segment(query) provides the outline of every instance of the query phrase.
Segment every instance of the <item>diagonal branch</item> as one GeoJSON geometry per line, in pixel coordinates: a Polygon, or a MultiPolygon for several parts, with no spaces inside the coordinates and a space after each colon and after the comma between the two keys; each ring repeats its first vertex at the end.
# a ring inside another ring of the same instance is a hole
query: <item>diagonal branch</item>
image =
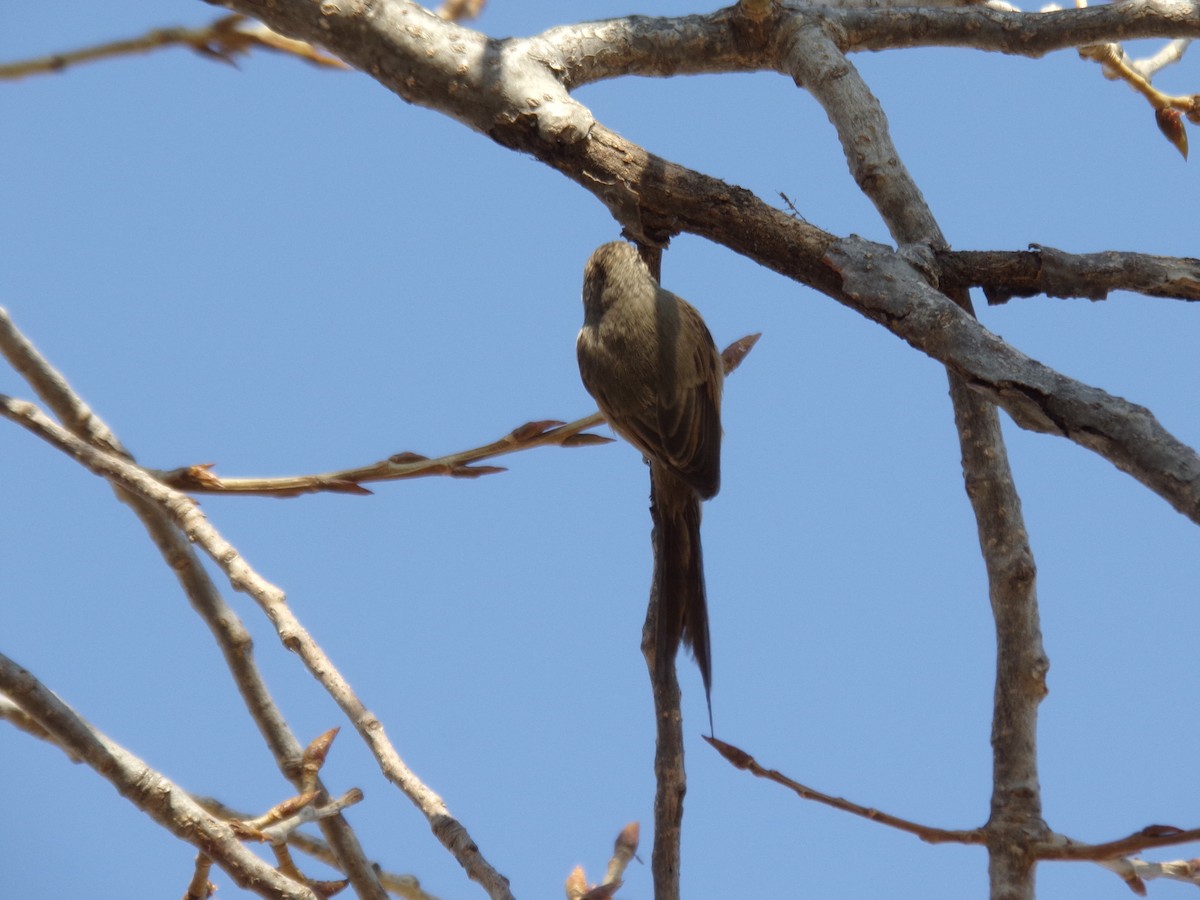
{"type": "MultiPolygon", "coordinates": [[[[194,465],[166,471],[149,470],[156,479],[167,486],[190,493],[257,495],[284,498],[319,492],[370,494],[362,483],[399,480],[438,475],[469,478],[506,471],[501,467],[477,465],[481,461],[542,446],[579,447],[613,442],[609,437],[584,432],[606,421],[601,413],[595,412],[569,423],[553,420],[528,421],[499,439],[474,448],[431,459],[411,452],[400,453],[368,465],[321,474],[258,478],[222,478],[213,473],[211,464],[194,465]]],[[[761,335],[752,333],[732,343],[722,353],[726,376],[737,368],[761,335]]],[[[15,333],[12,324],[0,308],[0,351],[5,350],[5,335],[15,333]]],[[[30,352],[36,354],[31,345],[24,343],[30,352]]],[[[76,396],[71,402],[83,404],[76,396]]]]}
{"type": "Polygon", "coordinates": [[[839,243],[829,255],[829,264],[843,276],[851,305],[911,344],[962,375],[971,388],[1006,410],[1017,424],[1029,430],[1063,436],[1099,454],[1158,494],[1189,519],[1200,524],[1200,456],[1165,429],[1148,409],[1062,375],[1010,346],[925,283],[906,262],[890,249],[855,237],[839,243]]]}
{"type": "MultiPolygon", "coordinates": [[[[562,83],[571,77],[545,38],[497,42],[428,14],[405,0],[379,0],[372,16],[357,16],[349,9],[294,0],[228,0],[240,10],[263,17],[274,29],[316,38],[405,99],[433,107],[462,120],[502,144],[530,154],[580,184],[606,203],[634,238],[660,244],[682,230],[703,236],[851,307],[967,377],[972,386],[1006,408],[1023,427],[1060,434],[1096,452],[1145,483],[1190,517],[1200,516],[1200,462],[1195,453],[1164,430],[1146,410],[1063,376],[1016,352],[973,320],[956,322],[956,341],[936,331],[919,334],[912,322],[934,310],[919,308],[918,296],[903,290],[885,301],[859,289],[848,290],[828,257],[839,238],[766,204],[753,193],[659,158],[597,123],[588,110],[569,97],[562,83]],[[444,48],[450,62],[441,63],[432,51],[444,48]],[[1132,413],[1133,423],[1121,424],[1115,417],[1132,413]],[[535,104],[529,92],[542,92],[535,104]]],[[[1111,31],[1119,19],[1107,7],[1063,13],[1069,16],[1103,12],[1111,31]]],[[[944,9],[935,14],[995,17],[992,11],[944,9]]],[[[1133,4],[1160,25],[1165,20],[1154,4],[1133,4]]],[[[607,22],[612,29],[641,29],[644,19],[607,22]]],[[[944,304],[922,295],[920,304],[944,304]]],[[[931,269],[941,257],[935,248],[931,269]]]]}
{"type": "MultiPolygon", "coordinates": [[[[390,893],[398,895],[410,900],[437,900],[422,889],[419,879],[412,875],[386,871],[378,862],[372,862],[371,866],[385,889],[390,893]]],[[[340,868],[339,856],[328,843],[297,830],[289,833],[286,840],[289,846],[334,868],[340,868]]],[[[251,814],[230,807],[215,798],[193,795],[193,799],[208,812],[222,820],[245,820],[251,818],[251,814]]]]}
{"type": "MultiPolygon", "coordinates": [[[[251,636],[234,610],[225,602],[193,548],[157,505],[117,488],[117,496],[132,508],[178,581],[192,606],[205,622],[221,650],[240,695],[283,775],[299,790],[302,774],[295,767],[304,750],[275,703],[255,661],[251,636]]],[[[65,379],[18,330],[5,311],[0,308],[0,352],[75,435],[91,445],[132,462],[132,457],[104,422],[84,402],[65,379]]],[[[381,900],[384,894],[374,869],[347,821],[340,815],[320,819],[319,826],[337,855],[338,867],[349,877],[359,896],[381,900]]],[[[319,800],[329,797],[323,785],[318,781],[319,800]]]]}
{"type": "Polygon", "coordinates": [[[570,423],[553,420],[528,422],[499,439],[477,447],[435,458],[430,458],[411,452],[400,453],[368,465],[319,474],[261,478],[222,478],[212,473],[210,464],[195,465],[167,471],[154,471],[155,477],[164,484],[189,493],[208,493],[270,496],[284,498],[319,492],[371,494],[362,484],[440,475],[468,478],[506,471],[501,467],[476,465],[480,461],[541,446],[571,447],[608,443],[612,439],[599,435],[580,433],[605,422],[602,414],[594,413],[570,423]]]}
{"type": "Polygon", "coordinates": [[[94,448],[53,422],[32,404],[0,394],[0,416],[10,419],[83,464],[90,471],[161,508],[189,540],[199,545],[224,572],[234,588],[251,596],[265,612],[286,648],[298,654],[311,673],[338,704],[373,753],[385,777],[398,787],[426,817],[432,831],[471,877],[483,886],[495,900],[508,900],[512,897],[507,880],[489,864],[462,824],[452,816],[442,800],[406,766],[387,737],[380,722],[359,699],[340,672],[291,611],[281,590],[263,579],[213,527],[190,498],[159,483],[143,469],[115,455],[94,448]]]}
{"type": "Polygon", "coordinates": [[[714,738],[706,737],[706,741],[731,764],[737,768],[790,789],[803,799],[812,801],[912,834],[929,843],[983,844],[986,840],[984,829],[950,830],[922,824],[886,813],[872,807],[866,807],[843,798],[824,793],[794,780],[775,769],[766,769],[750,754],[733,745],[714,738]]]}
{"type": "Polygon", "coordinates": [[[340,60],[325,54],[311,44],[287,38],[274,32],[260,22],[250,21],[239,14],[223,17],[207,25],[195,28],[181,27],[154,29],[140,36],[25,60],[0,64],[0,80],[13,80],[37,74],[54,74],[84,63],[147,53],[171,47],[186,47],[207,58],[234,64],[237,57],[258,48],[295,56],[316,65],[339,69],[347,68],[340,60]]]}
{"type": "Polygon", "coordinates": [[[75,758],[81,759],[156,822],[218,863],[240,886],[265,897],[317,900],[313,892],[276,871],[243,846],[230,826],[207,812],[180,787],[95,729],[29,672],[0,653],[0,689],[52,736],[55,743],[75,758]]]}

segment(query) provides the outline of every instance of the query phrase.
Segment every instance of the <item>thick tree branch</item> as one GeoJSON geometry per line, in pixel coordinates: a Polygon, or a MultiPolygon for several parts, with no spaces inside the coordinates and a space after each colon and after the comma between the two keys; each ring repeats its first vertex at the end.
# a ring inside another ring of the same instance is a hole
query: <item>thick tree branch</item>
{"type": "Polygon", "coordinates": [[[1051,52],[1089,44],[1153,37],[1200,37],[1200,7],[1188,0],[1124,0],[1100,6],[1044,12],[1006,12],[979,5],[960,8],[851,8],[822,11],[839,33],[838,44],[845,50],[881,50],[931,46],[963,47],[1037,58],[1051,52]]]}
{"type": "Polygon", "coordinates": [[[937,254],[941,286],[981,286],[989,304],[1000,305],[1015,297],[1028,297],[1042,294],[1051,297],[1103,300],[1113,291],[1127,291],[1150,296],[1192,301],[1200,300],[1200,260],[1111,251],[1102,253],[1074,254],[1034,244],[1029,251],[944,251],[937,254]]]}
{"type": "Polygon", "coordinates": [[[790,31],[784,43],[787,70],[797,85],[806,88],[822,106],[836,129],[851,173],[859,187],[875,206],[896,242],[902,247],[916,246],[941,250],[947,243],[919,188],[907,170],[891,138],[886,117],[879,103],[852,65],[828,34],[820,20],[802,23],[790,31]]]}
{"type": "MultiPolygon", "coordinates": [[[[376,55],[393,54],[388,70],[370,69],[377,79],[403,96],[460,117],[477,115],[471,124],[503,144],[535,156],[600,197],[636,239],[660,244],[681,230],[707,237],[769,268],[816,289],[859,311],[959,372],[969,372],[973,387],[987,389],[1023,426],[1061,434],[1101,454],[1163,495],[1178,509],[1196,511],[1197,492],[1188,473],[1195,467],[1195,454],[1168,434],[1146,412],[1132,430],[1110,422],[1101,441],[1093,436],[1095,414],[1113,415],[1133,406],[1066,378],[1019,355],[973,321],[962,325],[961,341],[919,338],[904,320],[909,310],[896,299],[885,310],[861,291],[845,292],[840,277],[825,261],[838,238],[768,205],[752,193],[659,158],[593,121],[589,112],[570,99],[553,74],[561,68],[561,59],[539,55],[535,61],[547,71],[538,84],[556,91],[548,116],[534,99],[507,107],[497,97],[521,95],[521,80],[510,81],[504,90],[491,89],[475,67],[443,73],[413,38],[395,38],[395,23],[376,26],[376,16],[352,16],[353,9],[296,0],[229,0],[241,10],[264,17],[273,28],[310,37],[320,34],[328,47],[356,65],[371,66],[376,55]],[[1092,410],[1078,403],[1054,404],[1055,397],[1022,387],[1049,377],[1073,395],[1094,394],[1106,409],[1092,410]],[[1045,416],[1021,415],[1032,406],[1055,406],[1056,425],[1045,416]],[[1154,453],[1135,443],[1148,439],[1171,451],[1154,453]],[[562,111],[570,109],[577,127],[563,128],[562,111]],[[487,95],[472,107],[461,95],[487,95]],[[1090,413],[1078,422],[1072,416],[1090,413]]],[[[421,25],[412,29],[419,36],[429,29],[451,29],[467,43],[489,44],[482,36],[423,13],[403,0],[383,0],[371,7],[400,11],[421,25]]],[[[619,19],[614,27],[635,27],[637,23],[619,19]]],[[[491,75],[505,80],[505,73],[493,65],[491,75]]],[[[1187,275],[1175,281],[1189,291],[1187,275]]],[[[875,176],[863,169],[868,185],[875,176]]]]}
{"type": "MultiPolygon", "coordinates": [[[[961,451],[966,490],[976,518],[980,549],[986,566],[997,641],[995,694],[993,717],[993,784],[990,819],[983,831],[988,848],[992,900],[1033,900],[1035,849],[1049,831],[1042,819],[1037,769],[1036,732],[1038,706],[1046,692],[1044,679],[1048,664],[1042,645],[1036,591],[1036,569],[995,408],[971,390],[961,374],[949,367],[947,373],[961,451]]],[[[805,85],[826,110],[839,135],[852,173],[865,194],[872,200],[905,253],[936,281],[931,250],[946,246],[943,234],[892,142],[884,112],[856,69],[819,27],[798,27],[788,44],[790,69],[797,83],[805,85]]],[[[960,288],[942,300],[963,318],[974,321],[968,292],[960,288]]],[[[911,278],[924,282],[910,264],[904,266],[911,278]]],[[[888,293],[890,282],[885,276],[875,281],[888,293]]]]}
{"type": "Polygon", "coordinates": [[[1099,454],[1150,488],[1191,520],[1200,524],[1200,455],[1164,429],[1148,409],[1069,378],[1028,357],[985,328],[918,277],[913,269],[890,249],[855,237],[839,243],[829,256],[830,265],[842,274],[852,305],[916,347],[961,374],[973,389],[1005,409],[1022,428],[1064,436],[1099,454]]]}

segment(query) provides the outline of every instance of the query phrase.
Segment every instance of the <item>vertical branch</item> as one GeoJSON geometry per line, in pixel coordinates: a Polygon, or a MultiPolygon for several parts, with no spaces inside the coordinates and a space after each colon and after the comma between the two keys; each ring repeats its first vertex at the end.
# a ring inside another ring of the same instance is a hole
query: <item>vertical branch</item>
{"type": "MultiPolygon", "coordinates": [[[[680,890],[682,817],[686,783],[683,742],[681,696],[674,658],[660,660],[656,647],[657,628],[665,561],[661,538],[663,527],[654,479],[651,475],[651,513],[653,524],[651,537],[654,565],[646,618],[643,629],[642,650],[649,671],[655,715],[656,738],[654,768],[655,775],[654,832],[652,855],[652,872],[655,900],[679,900],[680,890]]],[[[655,280],[661,283],[662,247],[638,242],[639,252],[655,280]]]]}
{"type": "Polygon", "coordinates": [[[960,440],[964,478],[977,521],[980,544],[988,570],[990,599],[996,627],[997,655],[992,735],[993,757],[993,787],[990,818],[986,827],[989,850],[989,876],[992,900],[1033,900],[1034,845],[1048,836],[1042,817],[1037,765],[1036,733],[1038,705],[1046,693],[1045,678],[1049,663],[1042,646],[1036,591],[1036,568],[1024,525],[1020,502],[1007,460],[996,409],[980,400],[958,375],[950,375],[950,388],[960,440]]]}
{"type": "Polygon", "coordinates": [[[12,420],[78,461],[90,471],[162,508],[176,527],[205,552],[225,574],[233,587],[251,596],[271,622],[285,647],[298,654],[311,675],[321,684],[347,716],[370,749],[383,774],[421,810],[434,833],[472,879],[480,883],[494,900],[512,900],[507,878],[490,865],[463,825],[451,815],[444,802],[405,765],[383,730],[383,726],[356,695],[344,677],[288,607],[283,591],[260,576],[238,552],[212,527],[191,498],[162,484],[141,468],[113,454],[100,451],[59,426],[31,404],[0,395],[0,416],[12,420]]]}
{"type": "Polygon", "coordinates": [[[658,506],[652,490],[651,511],[654,522],[652,541],[654,548],[654,571],[649,605],[643,631],[642,648],[651,679],[656,725],[654,832],[652,867],[655,900],[679,900],[681,826],[686,782],[683,744],[681,698],[674,659],[657,659],[656,640],[663,556],[659,549],[659,538],[662,528],[658,506]]]}
{"type": "MultiPolygon", "coordinates": [[[[960,444],[965,485],[974,512],[987,575],[997,638],[997,667],[992,728],[993,782],[990,819],[985,829],[989,851],[990,897],[994,900],[1034,900],[1034,848],[1049,832],[1042,820],[1036,750],[1037,707],[1046,692],[1044,678],[1049,664],[1042,645],[1036,594],[1036,569],[999,425],[997,410],[972,391],[961,377],[948,370],[950,392],[960,444]]],[[[883,110],[852,64],[824,31],[814,25],[800,25],[790,37],[786,58],[790,74],[820,102],[837,130],[853,177],[880,213],[904,253],[932,272],[931,250],[947,246],[939,226],[893,144],[883,110]]],[[[955,302],[973,314],[967,291],[947,293],[955,302]]]]}

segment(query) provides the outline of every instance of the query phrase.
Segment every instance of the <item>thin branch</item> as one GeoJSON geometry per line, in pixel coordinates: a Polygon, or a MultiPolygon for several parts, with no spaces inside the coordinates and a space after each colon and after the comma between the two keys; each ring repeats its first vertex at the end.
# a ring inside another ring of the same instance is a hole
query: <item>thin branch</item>
{"type": "Polygon", "coordinates": [[[68,756],[71,762],[78,764],[83,762],[82,758],[74,753],[69,747],[65,746],[52,734],[7,696],[0,694],[0,721],[7,721],[19,730],[56,747],[68,756]]]}
{"type": "MultiPolygon", "coordinates": [[[[1167,94],[1152,85],[1148,71],[1136,66],[1119,43],[1106,42],[1079,46],[1078,53],[1081,58],[1091,60],[1100,64],[1105,78],[1122,80],[1132,89],[1145,98],[1155,112],[1155,120],[1160,131],[1178,150],[1186,161],[1188,154],[1188,140],[1183,121],[1185,117],[1194,124],[1200,122],[1200,94],[1176,96],[1167,94]]],[[[1087,7],[1087,0],[1076,0],[1077,9],[1087,7]]]]}
{"type": "Polygon", "coordinates": [[[635,857],[639,841],[639,824],[635,821],[625,826],[619,834],[615,842],[613,854],[607,867],[603,880],[598,884],[589,884],[583,866],[576,866],[566,880],[565,889],[567,900],[609,900],[623,884],[622,877],[629,862],[635,857]]]}
{"type": "Polygon", "coordinates": [[[756,776],[774,782],[790,789],[803,799],[819,803],[916,836],[929,844],[954,843],[977,845],[986,843],[985,829],[949,830],[926,825],[899,817],[837,797],[824,793],[795,781],[777,770],[764,768],[754,757],[737,747],[714,737],[703,738],[731,764],[756,776]]]}
{"type": "Polygon", "coordinates": [[[238,885],[264,897],[317,900],[314,893],[277,872],[242,845],[229,825],[215,818],[193,801],[182,788],[112,741],[84,720],[31,674],[6,656],[0,653],[0,689],[53,736],[56,742],[81,759],[116,788],[119,793],[177,837],[194,846],[221,866],[238,885]]]}
{"type": "MultiPolygon", "coordinates": [[[[255,661],[251,636],[234,610],[224,600],[193,549],[158,506],[117,487],[116,494],[137,515],[194,608],[213,634],[247,709],[273,755],[281,773],[299,789],[302,775],[296,765],[304,750],[275,703],[255,661]]],[[[114,434],[71,387],[66,378],[45,359],[13,323],[4,310],[0,308],[0,351],[72,433],[99,449],[133,461],[114,434]]],[[[349,877],[360,897],[381,900],[384,892],[354,832],[342,816],[321,819],[320,828],[338,856],[337,866],[349,877]]],[[[317,783],[320,798],[329,797],[323,785],[317,783]]]]}
{"type": "MultiPolygon", "coordinates": [[[[500,467],[476,465],[481,461],[542,446],[579,447],[613,442],[611,437],[582,433],[606,421],[601,413],[595,412],[569,423],[553,420],[530,421],[498,440],[470,449],[432,459],[410,452],[401,453],[368,465],[321,474],[268,478],[222,478],[215,475],[210,464],[195,465],[168,471],[150,470],[157,480],[175,489],[191,493],[247,494],[283,498],[321,491],[370,495],[363,483],[442,475],[454,477],[474,477],[506,471],[500,467]]],[[[762,335],[752,334],[731,343],[722,353],[726,376],[733,372],[762,335]]],[[[4,329],[5,315],[0,309],[0,330],[4,329]]]]}
{"type": "Polygon", "coordinates": [[[1145,78],[1150,79],[1160,70],[1181,60],[1190,44],[1190,39],[1176,39],[1166,43],[1160,50],[1148,57],[1134,61],[1130,64],[1145,78]]]}
{"type": "Polygon", "coordinates": [[[415,453],[403,452],[368,465],[320,474],[265,478],[223,478],[212,473],[210,464],[196,465],[168,471],[155,471],[154,476],[163,483],[189,493],[243,494],[284,498],[319,492],[370,494],[361,484],[441,475],[455,477],[474,477],[506,471],[501,467],[475,465],[479,461],[543,446],[573,447],[612,442],[605,436],[579,433],[606,421],[598,412],[568,424],[553,419],[526,423],[498,440],[470,449],[432,459],[415,453]]]}
{"type": "Polygon", "coordinates": [[[1038,855],[1043,859],[1099,861],[1127,856],[1141,851],[1200,841],[1200,828],[1184,830],[1171,826],[1151,825],[1125,837],[1110,841],[1096,844],[1082,842],[1060,837],[1041,849],[1038,855]]]}
{"type": "MultiPolygon", "coordinates": [[[[1145,878],[1164,877],[1193,882],[1200,880],[1200,860],[1157,863],[1125,858],[1131,853],[1141,850],[1171,846],[1200,840],[1200,829],[1182,830],[1165,826],[1150,826],[1127,837],[1101,844],[1086,844],[1048,833],[1028,847],[1033,856],[1040,860],[1087,861],[1100,863],[1118,872],[1134,872],[1145,878]]],[[[795,781],[777,770],[764,768],[751,754],[722,740],[705,737],[706,741],[733,766],[792,790],[802,799],[819,803],[913,835],[930,844],[953,843],[976,845],[988,843],[990,827],[958,830],[945,829],[908,820],[825,793],[795,781]]]]}
{"type": "MultiPolygon", "coordinates": [[[[378,862],[370,862],[371,867],[376,873],[380,882],[387,891],[410,900],[438,900],[435,896],[425,892],[416,876],[385,871],[378,862]]],[[[336,869],[340,869],[338,858],[327,842],[299,831],[293,831],[286,837],[289,846],[336,869]]],[[[252,818],[250,814],[231,807],[214,798],[193,795],[193,799],[202,807],[222,820],[246,820],[252,818]]]]}
{"type": "Polygon", "coordinates": [[[210,900],[217,888],[208,879],[212,865],[212,859],[201,851],[196,857],[193,875],[185,892],[183,900],[210,900]]]}
{"type": "Polygon", "coordinates": [[[1112,871],[1124,880],[1133,891],[1141,897],[1147,894],[1144,881],[1160,878],[1178,881],[1200,887],[1200,859],[1180,860],[1164,862],[1155,862],[1138,859],[1123,858],[1114,860],[1101,860],[1098,864],[1112,871]]]}
{"type": "Polygon", "coordinates": [[[919,246],[926,252],[946,247],[946,241],[918,186],[907,170],[891,137],[887,121],[879,102],[844,54],[824,30],[819,20],[811,20],[789,30],[784,40],[784,57],[789,73],[797,84],[807,89],[822,106],[837,130],[852,177],[877,210],[898,245],[902,247],[919,246]]]}
{"type": "Polygon", "coordinates": [[[316,65],[345,70],[345,64],[308,43],[287,38],[272,31],[266,26],[240,15],[229,15],[197,28],[177,27],[151,30],[140,36],[20,61],[0,64],[0,80],[13,80],[33,75],[57,73],[84,63],[147,53],[171,47],[186,47],[207,58],[233,64],[236,58],[258,48],[295,56],[316,65]]]}
{"type": "Polygon", "coordinates": [[[190,498],[158,482],[144,470],[112,454],[95,449],[53,422],[32,404],[0,394],[0,416],[10,419],[77,460],[92,472],[160,506],[187,538],[197,544],[224,571],[234,589],[249,594],[260,606],[275,627],[284,646],[299,655],[309,671],[334,699],[373,753],[385,777],[394,784],[424,813],[435,835],[474,880],[480,883],[497,900],[511,900],[507,880],[488,863],[461,823],[452,816],[441,798],[416,777],[402,761],[378,720],[360,700],[343,676],[287,606],[283,592],[260,576],[216,530],[190,498]]]}

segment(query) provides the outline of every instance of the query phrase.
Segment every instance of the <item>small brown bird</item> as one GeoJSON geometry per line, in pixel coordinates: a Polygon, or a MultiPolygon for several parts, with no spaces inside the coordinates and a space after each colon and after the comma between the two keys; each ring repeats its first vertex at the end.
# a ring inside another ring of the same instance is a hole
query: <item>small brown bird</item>
{"type": "Polygon", "coordinates": [[[700,536],[701,502],[719,492],[723,363],[704,321],[694,307],[658,284],[632,244],[614,241],[598,247],[585,266],[583,293],[584,323],[576,342],[581,379],[614,429],[642,452],[650,464],[653,501],[658,511],[656,586],[659,599],[655,643],[656,665],[672,666],[680,641],[693,650],[704,683],[711,724],[711,652],[700,536]]]}

